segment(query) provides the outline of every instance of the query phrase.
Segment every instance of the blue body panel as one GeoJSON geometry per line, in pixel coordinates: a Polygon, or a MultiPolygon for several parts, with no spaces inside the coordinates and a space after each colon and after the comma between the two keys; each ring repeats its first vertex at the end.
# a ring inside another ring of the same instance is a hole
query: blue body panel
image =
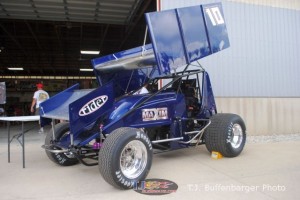
{"type": "MultiPolygon", "coordinates": [[[[98,118],[105,116],[103,131],[103,133],[108,134],[120,127],[130,127],[139,128],[158,127],[166,125],[170,125],[172,127],[171,138],[182,137],[178,123],[174,122],[174,119],[178,118],[179,119],[187,117],[185,99],[183,94],[172,92],[163,92],[156,95],[137,108],[133,113],[126,114],[150,96],[150,94],[134,95],[129,96],[125,95],[115,102],[111,101],[113,94],[112,83],[108,83],[71,104],[70,105],[70,125],[71,131],[74,136],[74,144],[77,146],[83,146],[87,144],[92,140],[99,137],[99,131],[91,132],[87,135],[81,134],[85,131],[90,130],[98,118]],[[86,116],[79,116],[79,112],[81,108],[93,99],[106,94],[108,98],[104,105],[98,110],[86,116]],[[154,110],[164,108],[167,110],[163,119],[155,119],[145,120],[145,112],[151,113],[154,110]]],[[[208,119],[211,115],[216,113],[217,111],[212,89],[209,77],[207,73],[203,71],[203,81],[201,105],[201,111],[196,118],[203,119],[208,119]]],[[[70,143],[70,137],[64,137],[57,143],[63,147],[68,147],[70,143]]],[[[187,145],[181,145],[176,142],[172,142],[172,148],[175,149],[180,148],[187,145]]],[[[188,137],[184,137],[184,141],[190,140],[188,137]]]]}
{"type": "Polygon", "coordinates": [[[202,83],[203,87],[202,88],[202,92],[201,107],[200,112],[198,115],[199,118],[206,119],[213,115],[217,113],[217,109],[213,92],[212,87],[209,76],[207,72],[203,72],[203,76],[202,83]]]}
{"type": "MultiPolygon", "coordinates": [[[[155,96],[150,100],[145,103],[141,106],[134,112],[125,117],[120,117],[122,116],[140,102],[150,96],[149,94],[143,95],[138,95],[126,97],[115,104],[116,109],[111,113],[110,118],[110,124],[121,123],[117,121],[121,120],[123,125],[124,126],[129,125],[127,126],[138,128],[144,128],[156,126],[169,125],[172,123],[172,118],[176,116],[182,117],[184,112],[184,98],[181,96],[171,92],[166,93],[162,93],[155,96]],[[149,120],[147,121],[143,115],[146,109],[156,109],[159,108],[167,108],[167,114],[166,119],[149,120]]],[[[116,127],[108,125],[108,132],[113,131],[110,129],[114,129],[116,127]]]]}
{"type": "Polygon", "coordinates": [[[92,92],[75,101],[69,105],[70,125],[70,129],[73,134],[75,138],[87,128],[92,126],[98,118],[104,114],[110,109],[112,108],[114,100],[113,86],[112,82],[106,85],[98,88],[92,92]]]}
{"type": "MultiPolygon", "coordinates": [[[[144,100],[149,97],[149,94],[129,96],[125,96],[121,99],[113,104],[112,108],[107,109],[107,112],[102,115],[107,115],[106,121],[103,121],[105,124],[103,128],[103,133],[108,134],[114,130],[120,127],[132,127],[136,128],[159,127],[165,125],[171,125],[173,118],[176,117],[180,118],[186,116],[185,109],[185,103],[183,95],[179,95],[172,92],[162,93],[158,95],[153,97],[151,100],[144,104],[135,111],[128,115],[125,114],[132,109],[137,105],[144,100]],[[164,119],[151,120],[147,121],[143,117],[145,110],[157,109],[158,108],[167,108],[167,114],[164,119]]],[[[99,137],[99,132],[91,133],[85,137],[81,137],[78,133],[85,131],[82,129],[75,132],[71,130],[74,135],[74,144],[77,146],[82,146],[87,144],[93,139],[99,137]]],[[[69,137],[61,139],[58,144],[63,147],[67,147],[70,143],[69,137]]],[[[78,126],[78,128],[85,126],[77,124],[73,124],[74,127],[78,126]]],[[[179,131],[178,133],[174,133],[174,137],[179,137],[179,131]]],[[[96,120],[94,118],[93,122],[96,120]]]]}

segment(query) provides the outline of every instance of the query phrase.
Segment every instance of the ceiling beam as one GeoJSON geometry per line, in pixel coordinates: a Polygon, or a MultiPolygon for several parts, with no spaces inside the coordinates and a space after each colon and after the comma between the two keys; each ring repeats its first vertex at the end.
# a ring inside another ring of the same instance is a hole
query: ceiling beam
{"type": "Polygon", "coordinates": [[[141,5],[143,1],[144,0],[135,0],[135,1],[130,10],[130,14],[127,16],[126,23],[130,24],[130,23],[132,20],[134,16],[138,10],[138,9],[141,5]]]}
{"type": "Polygon", "coordinates": [[[129,25],[128,31],[127,32],[118,49],[120,51],[127,40],[128,38],[131,34],[134,29],[139,21],[143,16],[146,10],[149,6],[152,1],[153,0],[145,0],[145,2],[143,8],[141,9],[139,14],[135,21],[134,21],[132,25],[129,25]]]}
{"type": "Polygon", "coordinates": [[[63,0],[64,7],[65,17],[67,21],[70,21],[69,12],[67,0],[63,0]]]}
{"type": "Polygon", "coordinates": [[[103,44],[107,35],[108,30],[110,25],[108,23],[105,28],[104,33],[103,32],[102,38],[100,42],[99,49],[101,52],[103,45],[103,44]]]}
{"type": "Polygon", "coordinates": [[[64,50],[61,39],[60,35],[58,31],[58,26],[57,25],[53,23],[53,26],[57,41],[58,41],[59,48],[62,54],[64,54],[64,50]]]}
{"type": "Polygon", "coordinates": [[[0,7],[3,12],[5,13],[7,17],[10,17],[9,13],[7,11],[3,5],[1,4],[3,3],[0,3],[0,7]]]}
{"type": "Polygon", "coordinates": [[[29,2],[33,10],[33,11],[36,15],[37,19],[41,18],[40,17],[39,13],[37,9],[33,0],[29,0],[29,2]]]}
{"type": "Polygon", "coordinates": [[[28,22],[29,21],[25,20],[24,21],[27,26],[35,41],[37,45],[40,50],[44,50],[43,49],[39,41],[39,40],[36,35],[32,29],[32,28],[28,22]]]}

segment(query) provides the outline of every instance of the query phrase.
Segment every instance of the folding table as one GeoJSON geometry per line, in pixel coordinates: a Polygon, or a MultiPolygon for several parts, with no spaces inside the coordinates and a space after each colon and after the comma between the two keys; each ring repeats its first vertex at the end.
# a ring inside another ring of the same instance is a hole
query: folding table
{"type": "Polygon", "coordinates": [[[22,148],[22,152],[23,168],[25,168],[25,145],[24,134],[30,130],[24,130],[24,122],[34,121],[38,121],[40,120],[40,116],[38,115],[34,116],[20,116],[4,117],[0,117],[0,121],[6,121],[7,123],[8,144],[8,163],[10,163],[10,145],[13,140],[13,139],[17,139],[20,144],[21,144],[22,148]],[[10,137],[10,122],[22,122],[22,132],[19,134],[15,135],[12,137],[10,137]],[[21,141],[20,142],[19,138],[22,137],[21,141]]]}

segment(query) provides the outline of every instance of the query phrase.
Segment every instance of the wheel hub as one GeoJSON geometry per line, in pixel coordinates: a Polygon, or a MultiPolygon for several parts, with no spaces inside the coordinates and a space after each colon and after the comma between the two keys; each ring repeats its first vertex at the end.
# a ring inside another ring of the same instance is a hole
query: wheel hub
{"type": "Polygon", "coordinates": [[[137,178],[144,170],[146,166],[147,162],[147,151],[145,146],[142,142],[138,140],[134,140],[134,141],[129,142],[123,149],[121,153],[120,162],[120,166],[121,170],[125,177],[132,179],[137,178]]]}
{"type": "Polygon", "coordinates": [[[231,136],[230,143],[233,148],[239,148],[241,146],[243,139],[243,132],[242,127],[238,124],[234,124],[232,128],[232,132],[231,136]]]}

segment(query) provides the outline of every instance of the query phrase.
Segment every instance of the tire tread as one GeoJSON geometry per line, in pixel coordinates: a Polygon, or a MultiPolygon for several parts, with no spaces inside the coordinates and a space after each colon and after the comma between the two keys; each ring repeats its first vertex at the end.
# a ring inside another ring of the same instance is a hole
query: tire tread
{"type": "Polygon", "coordinates": [[[105,180],[107,182],[113,186],[120,189],[128,189],[123,187],[122,187],[115,182],[113,177],[111,173],[113,158],[113,154],[118,145],[119,138],[121,137],[129,131],[133,130],[137,130],[136,129],[128,127],[123,127],[118,129],[117,129],[108,135],[104,142],[105,148],[101,147],[99,154],[99,169],[102,176],[105,180]]]}
{"type": "MultiPolygon", "coordinates": [[[[220,152],[223,156],[228,157],[233,157],[237,156],[240,152],[239,153],[232,151],[232,149],[228,147],[228,143],[226,142],[227,138],[226,134],[232,121],[237,120],[241,121],[241,124],[244,131],[245,131],[245,126],[243,121],[238,115],[234,114],[220,113],[222,114],[217,114],[212,117],[211,120],[211,125],[206,129],[205,134],[205,143],[207,148],[209,152],[215,151],[220,152]]],[[[246,139],[245,136],[244,139],[245,140],[246,139]]],[[[244,140],[242,146],[243,144],[244,146],[244,140]]],[[[242,147],[243,150],[243,146],[242,147]]]]}

